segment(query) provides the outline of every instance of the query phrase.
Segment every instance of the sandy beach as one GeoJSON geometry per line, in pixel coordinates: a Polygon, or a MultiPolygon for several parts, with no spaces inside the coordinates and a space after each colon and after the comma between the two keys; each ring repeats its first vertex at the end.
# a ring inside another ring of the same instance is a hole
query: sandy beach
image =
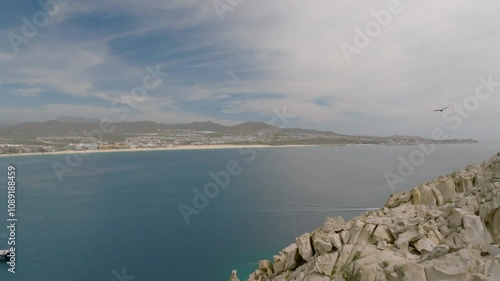
{"type": "Polygon", "coordinates": [[[195,145],[189,145],[185,146],[180,146],[160,148],[150,148],[128,149],[120,149],[98,150],[92,150],[74,151],[70,150],[66,151],[49,152],[39,153],[41,152],[33,153],[5,154],[0,154],[0,158],[5,157],[16,157],[29,156],[52,155],[57,155],[72,154],[76,153],[80,154],[103,153],[131,152],[161,151],[191,150],[221,149],[253,148],[285,148],[302,147],[315,146],[313,145],[282,145],[278,146],[266,145],[195,145]]]}

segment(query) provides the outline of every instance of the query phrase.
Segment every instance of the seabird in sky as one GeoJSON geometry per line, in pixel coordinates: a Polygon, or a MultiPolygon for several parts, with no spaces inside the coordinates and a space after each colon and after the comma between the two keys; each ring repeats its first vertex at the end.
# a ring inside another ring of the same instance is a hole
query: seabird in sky
{"type": "Polygon", "coordinates": [[[433,111],[437,111],[442,112],[448,108],[449,106],[446,107],[442,109],[438,109],[433,111]]]}

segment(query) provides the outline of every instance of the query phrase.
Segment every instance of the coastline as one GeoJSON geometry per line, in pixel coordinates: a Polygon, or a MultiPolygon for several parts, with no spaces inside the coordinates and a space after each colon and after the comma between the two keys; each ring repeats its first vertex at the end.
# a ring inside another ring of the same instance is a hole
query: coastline
{"type": "Polygon", "coordinates": [[[81,154],[107,153],[130,152],[164,151],[196,150],[224,149],[252,148],[282,148],[305,147],[311,147],[317,145],[279,145],[275,146],[271,145],[186,145],[184,146],[167,147],[159,148],[148,148],[126,149],[117,149],[95,150],[85,150],[77,151],[69,150],[65,151],[49,152],[24,153],[12,154],[0,154],[0,158],[17,157],[30,156],[53,155],[81,154]]]}

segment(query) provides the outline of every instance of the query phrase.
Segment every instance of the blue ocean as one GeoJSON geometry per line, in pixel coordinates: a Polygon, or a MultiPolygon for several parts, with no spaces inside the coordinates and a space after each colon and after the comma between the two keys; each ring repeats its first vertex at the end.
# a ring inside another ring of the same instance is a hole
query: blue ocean
{"type": "Polygon", "coordinates": [[[396,186],[390,187],[385,178],[387,170],[397,174],[401,156],[406,159],[417,146],[350,146],[274,148],[255,150],[228,149],[210,150],[162,151],[90,154],[71,164],[71,171],[67,170],[60,180],[53,168],[54,163],[67,164],[67,155],[49,155],[0,158],[0,249],[8,249],[7,208],[7,166],[14,163],[17,170],[16,274],[8,272],[9,264],[0,261],[0,280],[23,281],[228,281],[232,269],[238,269],[240,279],[245,280],[249,273],[256,269],[258,260],[268,258],[294,241],[295,237],[321,226],[326,216],[338,215],[348,219],[368,209],[381,207],[392,192],[408,189],[423,182],[464,167],[469,163],[488,159],[500,149],[499,143],[441,145],[396,186]],[[214,173],[224,184],[224,188],[215,188],[214,173]],[[195,195],[206,191],[209,196],[205,196],[195,195]],[[178,206],[183,206],[184,216],[178,206]]]}

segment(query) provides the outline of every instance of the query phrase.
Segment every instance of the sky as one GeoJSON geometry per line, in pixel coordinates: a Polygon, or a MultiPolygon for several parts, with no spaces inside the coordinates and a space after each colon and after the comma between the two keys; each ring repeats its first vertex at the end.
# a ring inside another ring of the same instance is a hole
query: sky
{"type": "Polygon", "coordinates": [[[0,2],[0,120],[42,121],[64,116],[117,119],[117,112],[111,108],[117,102],[131,107],[125,121],[149,120],[166,123],[182,123],[194,121],[211,121],[229,125],[246,121],[270,122],[278,109],[296,117],[286,126],[330,130],[346,134],[393,135],[417,135],[429,137],[434,129],[441,128],[451,137],[475,138],[482,140],[500,140],[498,127],[500,100],[500,44],[498,11],[500,2],[491,0],[477,1],[454,0],[432,1],[391,0],[387,1],[325,0],[307,1],[265,0],[82,0],[17,0],[0,2]],[[143,86],[149,68],[161,72],[162,83],[150,88],[133,107],[129,102],[135,88],[143,86]],[[442,113],[432,110],[451,106],[442,113]],[[464,102],[470,104],[463,109],[464,102]]]}

